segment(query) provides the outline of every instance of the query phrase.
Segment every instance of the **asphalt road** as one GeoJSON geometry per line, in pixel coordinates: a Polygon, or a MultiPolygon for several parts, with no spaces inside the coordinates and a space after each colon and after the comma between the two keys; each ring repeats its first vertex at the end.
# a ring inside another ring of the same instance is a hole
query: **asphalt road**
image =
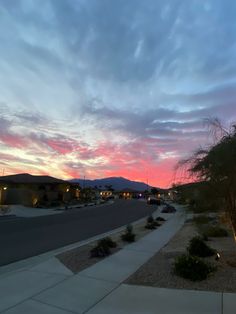
{"type": "Polygon", "coordinates": [[[152,213],[157,207],[152,205],[148,205],[144,202],[136,200],[116,200],[113,204],[76,209],[70,210],[61,214],[29,218],[23,218],[4,220],[0,220],[0,266],[4,265],[46,252],[72,243],[86,239],[91,237],[114,229],[134,221],[152,213]]]}

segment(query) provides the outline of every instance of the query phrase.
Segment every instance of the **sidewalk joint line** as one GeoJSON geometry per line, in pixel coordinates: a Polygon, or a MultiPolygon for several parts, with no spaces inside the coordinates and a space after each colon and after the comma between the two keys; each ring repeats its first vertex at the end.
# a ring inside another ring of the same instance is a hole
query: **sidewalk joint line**
{"type": "Polygon", "coordinates": [[[77,273],[77,275],[82,277],[85,278],[93,279],[93,280],[105,282],[107,283],[111,283],[120,284],[120,283],[119,281],[111,280],[107,280],[100,278],[90,276],[85,274],[77,273]]]}
{"type": "Polygon", "coordinates": [[[223,295],[223,291],[221,294],[221,313],[223,314],[223,304],[224,300],[223,295]]]}
{"type": "Polygon", "coordinates": [[[78,314],[78,312],[75,312],[71,310],[55,305],[48,303],[44,301],[31,298],[28,300],[32,300],[34,301],[42,304],[45,305],[59,309],[73,314],[78,314]]]}
{"type": "Polygon", "coordinates": [[[112,289],[104,296],[99,300],[96,302],[86,310],[83,312],[82,313],[82,314],[86,314],[87,313],[98,304],[101,302],[112,293],[120,287],[122,283],[119,283],[116,287],[112,289]]]}

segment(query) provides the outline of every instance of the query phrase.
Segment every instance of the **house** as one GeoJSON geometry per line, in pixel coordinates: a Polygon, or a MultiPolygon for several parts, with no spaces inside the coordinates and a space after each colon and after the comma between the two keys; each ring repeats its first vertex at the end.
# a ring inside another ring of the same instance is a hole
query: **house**
{"type": "Polygon", "coordinates": [[[101,191],[100,192],[100,196],[102,199],[106,199],[112,197],[113,195],[113,191],[107,190],[103,190],[101,191]]]}
{"type": "Polygon", "coordinates": [[[144,197],[144,192],[139,191],[128,188],[126,188],[122,190],[119,193],[119,198],[127,199],[140,198],[144,197]]]}
{"type": "Polygon", "coordinates": [[[72,184],[69,182],[49,176],[38,176],[25,173],[20,174],[5,176],[0,176],[0,182],[1,198],[0,200],[1,204],[21,204],[27,206],[36,206],[45,207],[67,202],[73,199],[78,199],[80,190],[78,184],[72,184]]]}

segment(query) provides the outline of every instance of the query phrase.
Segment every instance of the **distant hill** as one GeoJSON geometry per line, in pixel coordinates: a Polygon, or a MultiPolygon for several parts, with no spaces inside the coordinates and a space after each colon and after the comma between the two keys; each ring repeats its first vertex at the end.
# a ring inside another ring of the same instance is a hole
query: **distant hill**
{"type": "Polygon", "coordinates": [[[59,184],[62,183],[66,183],[66,181],[56,178],[49,176],[36,175],[32,175],[27,173],[22,173],[18,174],[4,176],[0,176],[0,182],[18,183],[21,184],[42,184],[55,183],[59,184]]]}
{"type": "MultiPolygon", "coordinates": [[[[76,179],[70,180],[70,182],[77,183],[79,183],[81,187],[95,187],[95,186],[100,189],[104,189],[106,185],[111,185],[113,189],[119,191],[127,188],[139,191],[143,191],[147,189],[147,184],[140,182],[132,181],[122,177],[111,177],[107,178],[91,180],[76,179]]],[[[151,188],[150,185],[149,188],[151,188]]]]}

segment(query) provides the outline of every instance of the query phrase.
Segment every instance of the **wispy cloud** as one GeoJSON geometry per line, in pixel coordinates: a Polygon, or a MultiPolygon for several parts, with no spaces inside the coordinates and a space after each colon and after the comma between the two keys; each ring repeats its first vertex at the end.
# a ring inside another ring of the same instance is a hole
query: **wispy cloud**
{"type": "Polygon", "coordinates": [[[1,163],[10,173],[19,169],[63,177],[69,177],[86,174],[91,177],[111,175],[125,175],[131,178],[145,180],[147,169],[153,169],[151,182],[155,185],[168,185],[172,177],[171,169],[175,162],[193,149],[208,142],[209,138],[202,124],[205,118],[219,116],[226,124],[236,119],[235,104],[236,91],[235,40],[236,33],[235,18],[236,4],[234,0],[207,0],[203,2],[196,0],[183,1],[179,0],[158,1],[154,0],[84,1],[19,0],[19,1],[1,1],[0,38],[0,131],[1,163]]]}

